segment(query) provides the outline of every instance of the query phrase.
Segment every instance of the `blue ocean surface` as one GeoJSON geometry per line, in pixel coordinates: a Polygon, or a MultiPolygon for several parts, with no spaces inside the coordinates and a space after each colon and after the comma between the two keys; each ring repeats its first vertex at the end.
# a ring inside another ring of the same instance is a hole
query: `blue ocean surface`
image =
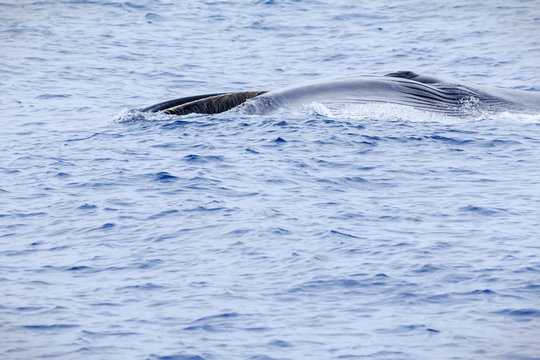
{"type": "Polygon", "coordinates": [[[540,114],[498,113],[455,118],[396,105],[368,104],[338,114],[322,111],[318,103],[264,115],[247,115],[232,111],[219,114],[178,116],[138,113],[135,109],[178,97],[226,91],[271,90],[319,80],[408,70],[485,86],[540,92],[540,1],[360,1],[270,0],[264,1],[80,0],[0,0],[0,359],[149,359],[153,360],[270,359],[540,359],[540,114]]]}

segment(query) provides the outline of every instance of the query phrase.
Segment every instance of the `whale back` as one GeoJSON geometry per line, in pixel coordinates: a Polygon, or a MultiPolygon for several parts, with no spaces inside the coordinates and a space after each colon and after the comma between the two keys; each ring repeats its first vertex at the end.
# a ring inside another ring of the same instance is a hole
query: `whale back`
{"type": "Polygon", "coordinates": [[[332,111],[356,105],[375,103],[385,103],[409,106],[420,110],[458,117],[474,115],[486,111],[524,111],[540,108],[540,99],[538,93],[530,92],[482,88],[469,86],[465,84],[442,80],[432,77],[418,75],[412,72],[403,71],[382,76],[368,76],[340,79],[292,87],[262,95],[249,104],[243,107],[244,111],[251,114],[258,114],[265,113],[279,107],[295,107],[311,103],[320,103],[332,111]]]}
{"type": "Polygon", "coordinates": [[[391,73],[384,75],[387,77],[399,78],[417,81],[418,82],[426,84],[431,84],[442,83],[443,81],[439,79],[433,77],[421,75],[419,75],[411,71],[400,71],[392,73],[391,73]]]}
{"type": "Polygon", "coordinates": [[[332,108],[354,104],[379,103],[386,103],[410,106],[422,110],[454,116],[468,116],[479,111],[540,111],[540,94],[536,92],[477,87],[421,75],[408,71],[401,71],[381,76],[370,76],[349,78],[315,83],[273,91],[246,91],[200,95],[175,99],[154,105],[141,110],[147,112],[161,112],[174,115],[185,115],[193,113],[204,114],[217,114],[242,105],[240,111],[247,114],[264,114],[279,108],[295,106],[317,102],[332,108]],[[243,104],[249,99],[254,99],[249,104],[243,104]]]}

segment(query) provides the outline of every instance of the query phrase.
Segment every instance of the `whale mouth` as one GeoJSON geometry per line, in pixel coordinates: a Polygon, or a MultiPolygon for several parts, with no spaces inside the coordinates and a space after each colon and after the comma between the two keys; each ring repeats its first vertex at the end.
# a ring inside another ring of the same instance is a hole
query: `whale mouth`
{"type": "Polygon", "coordinates": [[[268,92],[269,91],[244,91],[242,92],[223,93],[194,96],[167,101],[141,110],[143,112],[160,112],[171,115],[187,115],[192,113],[203,114],[214,114],[224,112],[236,107],[242,104],[249,99],[253,98],[268,92]]]}
{"type": "Polygon", "coordinates": [[[198,100],[210,97],[225,94],[223,93],[216,93],[214,94],[208,94],[192,96],[179,98],[162,102],[145,108],[139,109],[139,111],[144,112],[159,112],[179,105],[198,100]]]}

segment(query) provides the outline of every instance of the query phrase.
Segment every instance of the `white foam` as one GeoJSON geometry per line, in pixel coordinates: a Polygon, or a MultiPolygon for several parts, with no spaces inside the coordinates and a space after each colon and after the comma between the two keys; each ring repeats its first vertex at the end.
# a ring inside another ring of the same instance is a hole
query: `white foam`
{"type": "Polygon", "coordinates": [[[189,119],[196,117],[206,116],[207,115],[195,114],[195,113],[186,115],[181,117],[177,115],[172,115],[166,114],[162,112],[143,112],[139,110],[133,109],[129,109],[125,108],[119,113],[115,116],[113,121],[120,123],[129,122],[146,121],[150,122],[155,121],[160,121],[164,122],[169,121],[176,121],[180,119],[184,120],[189,119]]]}
{"type": "Polygon", "coordinates": [[[504,120],[521,123],[540,123],[540,113],[536,114],[517,113],[507,112],[503,112],[492,116],[491,118],[504,120]]]}
{"type": "Polygon", "coordinates": [[[333,119],[374,120],[401,122],[428,123],[427,122],[447,124],[453,124],[487,120],[492,120],[525,123],[540,123],[540,114],[534,114],[507,112],[491,112],[477,108],[471,108],[468,115],[462,116],[451,116],[440,113],[420,110],[409,106],[397,104],[385,103],[351,104],[333,104],[331,105],[314,102],[304,106],[303,110],[308,112],[308,114],[324,116],[333,119]]]}
{"type": "Polygon", "coordinates": [[[334,106],[327,106],[320,103],[312,103],[305,106],[309,113],[313,114],[326,116],[335,119],[374,120],[372,119],[397,122],[426,122],[449,123],[459,123],[471,120],[467,118],[447,116],[439,113],[424,111],[403,105],[386,103],[352,104],[341,104],[334,106]]]}

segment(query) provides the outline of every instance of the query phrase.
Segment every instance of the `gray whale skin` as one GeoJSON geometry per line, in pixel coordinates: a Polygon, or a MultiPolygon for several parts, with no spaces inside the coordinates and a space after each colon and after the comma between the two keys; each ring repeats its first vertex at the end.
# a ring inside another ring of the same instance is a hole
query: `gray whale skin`
{"type": "Polygon", "coordinates": [[[333,105],[342,104],[389,103],[410,106],[417,109],[455,116],[467,116],[471,111],[478,110],[496,112],[508,111],[513,112],[540,113],[540,93],[536,92],[472,86],[416,74],[407,70],[380,76],[367,76],[333,80],[292,87],[275,91],[248,91],[207,94],[174,99],[141,109],[142,112],[161,112],[166,114],[185,115],[192,113],[205,114],[221,113],[235,108],[242,113],[253,114],[266,114],[279,108],[299,106],[307,103],[316,102],[333,105]]]}

